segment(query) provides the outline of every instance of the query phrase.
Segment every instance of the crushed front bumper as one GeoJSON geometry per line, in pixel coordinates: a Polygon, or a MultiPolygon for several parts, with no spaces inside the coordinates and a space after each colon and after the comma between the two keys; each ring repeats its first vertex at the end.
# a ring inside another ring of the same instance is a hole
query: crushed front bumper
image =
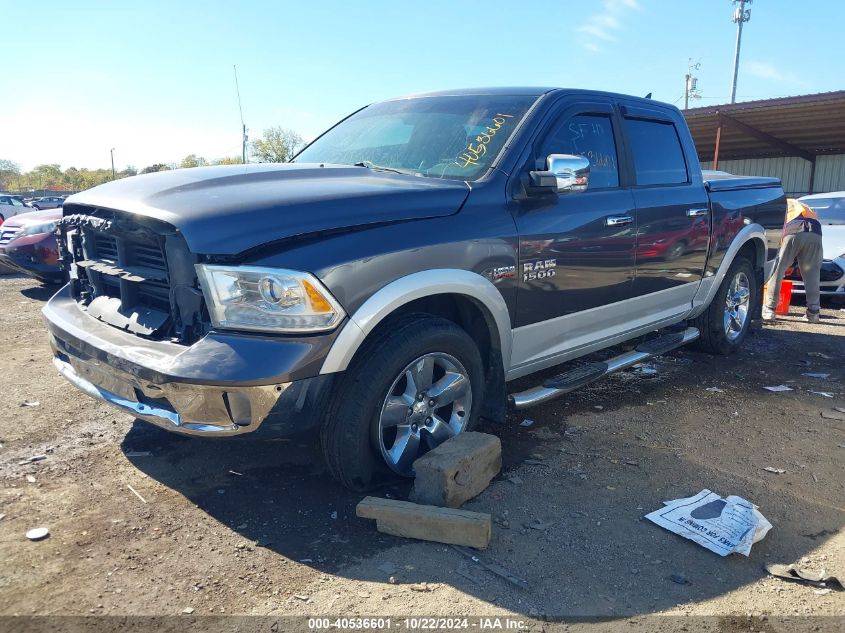
{"type": "Polygon", "coordinates": [[[193,435],[233,435],[255,430],[274,406],[278,398],[292,383],[243,388],[238,390],[177,383],[158,385],[137,380],[134,376],[113,369],[103,370],[97,363],[57,353],[52,361],[61,375],[74,385],[92,397],[98,398],[129,414],[167,429],[193,435]]]}
{"type": "Polygon", "coordinates": [[[305,430],[316,424],[319,414],[312,405],[322,401],[322,394],[329,386],[332,376],[316,376],[328,345],[321,337],[303,339],[212,333],[190,346],[164,341],[147,340],[99,321],[84,312],[64,287],[46,304],[43,311],[54,355],[53,364],[67,380],[86,393],[136,417],[166,429],[187,435],[230,436],[254,431],[266,420],[272,419],[276,430],[285,435],[305,430]]]}

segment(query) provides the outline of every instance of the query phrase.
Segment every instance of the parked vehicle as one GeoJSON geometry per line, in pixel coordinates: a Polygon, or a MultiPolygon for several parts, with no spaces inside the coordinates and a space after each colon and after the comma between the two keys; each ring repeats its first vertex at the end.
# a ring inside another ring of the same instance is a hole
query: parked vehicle
{"type": "Polygon", "coordinates": [[[59,208],[63,206],[65,198],[56,196],[36,198],[29,203],[31,207],[36,210],[59,208]]]}
{"type": "Polygon", "coordinates": [[[0,194],[0,226],[8,219],[20,213],[23,213],[29,211],[20,198],[10,194],[0,194]]]}
{"type": "Polygon", "coordinates": [[[72,280],[43,308],[57,368],[74,385],[132,415],[182,434],[212,436],[238,435],[269,427],[282,434],[318,428],[329,471],[347,487],[366,489],[387,473],[411,476],[415,458],[455,434],[476,427],[481,416],[502,421],[508,406],[521,410],[695,339],[710,353],[730,354],[746,340],[752,315],[759,312],[767,242],[763,224],[782,225],[786,198],[777,179],[725,177],[705,182],[682,114],[671,105],[609,93],[552,89],[493,89],[429,94],[377,103],[357,111],[311,143],[291,163],[210,167],[154,173],[112,182],[72,196],[65,204],[59,243],[72,280]],[[521,392],[508,394],[510,381],[615,345],[637,340],[632,349],[606,361],[582,364],[521,392]],[[643,238],[694,235],[683,252],[638,258],[643,238]]]}
{"type": "Polygon", "coordinates": [[[61,208],[42,211],[31,211],[17,215],[0,226],[0,267],[24,273],[45,283],[60,283],[66,279],[59,265],[59,253],[55,234],[58,222],[62,216],[61,208]]]}
{"type": "MultiPolygon", "coordinates": [[[[832,192],[805,196],[798,199],[814,210],[822,224],[823,261],[820,272],[820,286],[821,296],[845,302],[845,192],[832,192]]],[[[787,271],[786,279],[793,280],[793,293],[804,295],[805,291],[800,272],[797,266],[787,271]]]]}

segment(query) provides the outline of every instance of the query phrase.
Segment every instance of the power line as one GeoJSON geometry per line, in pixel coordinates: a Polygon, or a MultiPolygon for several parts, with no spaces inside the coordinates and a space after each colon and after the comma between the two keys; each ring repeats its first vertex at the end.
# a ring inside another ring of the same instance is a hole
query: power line
{"type": "Polygon", "coordinates": [[[246,151],[248,139],[247,130],[244,122],[241,99],[238,80],[237,69],[236,65],[233,65],[235,82],[239,108],[241,124],[242,124],[242,161],[245,165],[247,161],[246,156],[246,151]]]}

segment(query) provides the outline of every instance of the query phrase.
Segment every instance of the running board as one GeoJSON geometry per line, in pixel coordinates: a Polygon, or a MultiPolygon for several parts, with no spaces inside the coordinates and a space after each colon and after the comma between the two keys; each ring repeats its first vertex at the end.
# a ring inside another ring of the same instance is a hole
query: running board
{"type": "Polygon", "coordinates": [[[698,338],[700,334],[698,328],[689,327],[682,331],[665,334],[641,344],[631,351],[627,352],[603,362],[592,362],[547,379],[541,385],[519,393],[509,394],[508,399],[510,407],[518,410],[537,405],[574,390],[607,375],[626,369],[649,358],[660,355],[686,344],[698,338]]]}

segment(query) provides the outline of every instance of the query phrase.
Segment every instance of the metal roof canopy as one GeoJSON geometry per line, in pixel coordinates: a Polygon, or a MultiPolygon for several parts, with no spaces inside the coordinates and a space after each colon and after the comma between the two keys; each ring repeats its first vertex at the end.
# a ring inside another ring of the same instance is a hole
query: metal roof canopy
{"type": "Polygon", "coordinates": [[[811,162],[811,190],[816,155],[845,153],[845,90],[832,92],[696,108],[683,111],[694,140],[701,161],[713,159],[713,168],[717,170],[719,159],[736,159],[793,156],[798,156],[811,162]]]}

